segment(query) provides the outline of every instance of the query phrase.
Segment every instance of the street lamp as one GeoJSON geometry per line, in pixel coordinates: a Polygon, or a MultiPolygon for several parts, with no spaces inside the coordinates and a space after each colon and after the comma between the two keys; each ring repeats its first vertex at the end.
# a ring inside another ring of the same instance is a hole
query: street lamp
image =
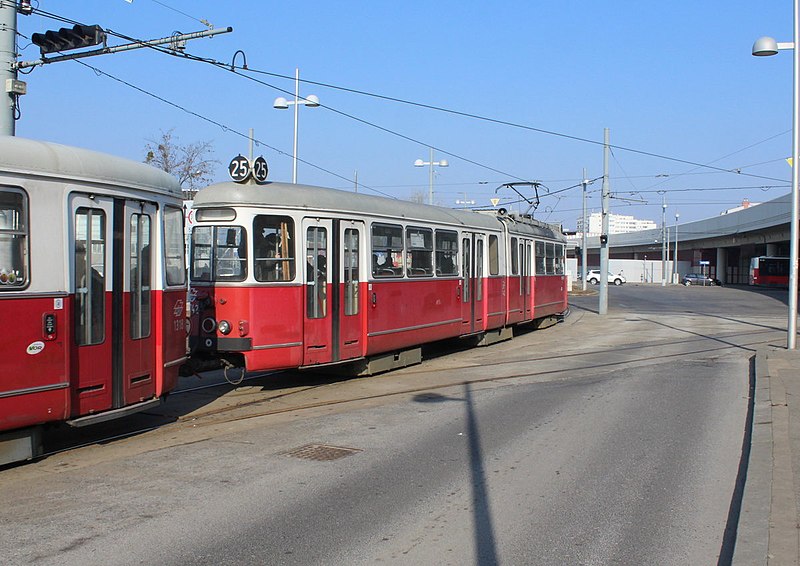
{"type": "Polygon", "coordinates": [[[439,161],[433,161],[434,152],[433,148],[430,148],[430,161],[424,161],[420,159],[415,160],[414,165],[416,167],[430,166],[429,181],[429,204],[433,206],[434,202],[433,196],[434,194],[433,188],[434,178],[434,166],[444,167],[448,167],[449,165],[448,161],[443,159],[439,161]]]}
{"type": "Polygon", "coordinates": [[[797,313],[798,274],[798,215],[800,211],[798,196],[798,188],[800,184],[800,168],[797,163],[800,150],[800,49],[794,47],[800,46],[800,0],[794,0],[794,11],[793,42],[787,43],[777,43],[772,37],[762,37],[756,40],[752,49],[752,54],[756,56],[766,56],[775,55],[780,50],[793,49],[793,125],[792,152],[792,180],[790,234],[790,265],[788,307],[787,349],[792,350],[796,349],[797,313]]]}
{"type": "Polygon", "coordinates": [[[674,259],[674,271],[675,275],[672,280],[676,283],[679,282],[678,261],[678,227],[679,213],[676,212],[675,217],[675,236],[674,259]]]}
{"type": "Polygon", "coordinates": [[[293,154],[293,162],[292,183],[297,184],[297,158],[298,136],[298,107],[302,105],[313,108],[320,106],[319,98],[315,95],[310,95],[301,99],[299,95],[299,69],[296,68],[295,77],[295,97],[293,101],[289,101],[283,97],[276,98],[273,106],[277,109],[288,109],[292,104],[294,107],[294,131],[293,154]]]}

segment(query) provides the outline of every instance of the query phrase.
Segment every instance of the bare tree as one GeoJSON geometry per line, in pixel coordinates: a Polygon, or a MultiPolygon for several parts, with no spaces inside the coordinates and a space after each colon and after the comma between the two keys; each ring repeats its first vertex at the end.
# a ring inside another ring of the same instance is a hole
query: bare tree
{"type": "Polygon", "coordinates": [[[191,200],[199,189],[211,182],[214,166],[220,163],[212,157],[212,143],[208,141],[200,141],[182,145],[171,129],[167,131],[161,131],[161,137],[156,140],[148,140],[144,148],[146,152],[144,162],[160,169],[176,177],[184,193],[185,198],[191,200]]]}

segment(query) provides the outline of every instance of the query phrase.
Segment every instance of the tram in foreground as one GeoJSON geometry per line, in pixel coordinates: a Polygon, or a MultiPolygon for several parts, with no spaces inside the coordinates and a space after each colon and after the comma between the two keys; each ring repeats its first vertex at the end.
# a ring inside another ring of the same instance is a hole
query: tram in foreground
{"type": "Polygon", "coordinates": [[[749,274],[749,281],[750,285],[763,286],[784,287],[788,287],[789,281],[789,257],[758,256],[751,258],[749,274]]]}
{"type": "Polygon", "coordinates": [[[39,453],[41,424],[59,422],[81,426],[121,416],[156,405],[177,383],[179,366],[186,361],[186,281],[181,190],[173,177],[150,166],[90,151],[3,135],[0,139],[0,319],[5,323],[0,348],[0,464],[31,458],[39,453]]]}
{"type": "Polygon", "coordinates": [[[565,239],[559,230],[542,222],[517,216],[456,210],[319,187],[273,182],[258,183],[251,179],[244,183],[224,182],[202,189],[195,198],[190,260],[190,292],[192,304],[187,372],[220,367],[254,370],[318,367],[352,362],[357,374],[367,375],[420,361],[420,345],[448,338],[473,336],[485,343],[511,337],[513,325],[550,323],[567,310],[567,279],[565,275],[565,239]]]}

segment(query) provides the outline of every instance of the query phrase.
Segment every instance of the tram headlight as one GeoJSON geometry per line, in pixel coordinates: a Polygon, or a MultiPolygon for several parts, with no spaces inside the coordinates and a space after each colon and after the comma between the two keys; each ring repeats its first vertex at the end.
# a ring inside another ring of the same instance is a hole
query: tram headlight
{"type": "Polygon", "coordinates": [[[213,318],[209,317],[203,320],[201,324],[202,331],[208,334],[212,333],[216,330],[217,326],[216,322],[213,318]]]}
{"type": "Polygon", "coordinates": [[[231,325],[227,320],[223,320],[218,323],[218,328],[221,333],[225,335],[229,334],[231,330],[231,325]]]}

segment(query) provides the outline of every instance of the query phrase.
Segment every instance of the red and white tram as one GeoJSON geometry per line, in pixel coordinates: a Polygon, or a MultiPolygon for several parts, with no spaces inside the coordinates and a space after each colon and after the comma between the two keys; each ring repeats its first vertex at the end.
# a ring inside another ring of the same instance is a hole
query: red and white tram
{"type": "Polygon", "coordinates": [[[512,216],[461,211],[318,187],[272,182],[261,185],[251,184],[220,183],[199,191],[193,205],[195,222],[191,239],[190,281],[193,311],[190,334],[190,371],[221,365],[256,370],[307,367],[361,360],[357,373],[368,374],[419,361],[419,344],[460,336],[475,336],[488,342],[511,337],[511,325],[552,321],[567,310],[564,237],[556,228],[538,221],[512,216]]]}
{"type": "Polygon", "coordinates": [[[78,426],[116,417],[153,406],[177,384],[179,366],[186,360],[185,300],[186,282],[181,189],[170,175],[143,164],[85,150],[2,135],[0,139],[0,320],[4,321],[0,345],[0,464],[30,458],[40,450],[39,425],[60,420],[78,426]]]}

